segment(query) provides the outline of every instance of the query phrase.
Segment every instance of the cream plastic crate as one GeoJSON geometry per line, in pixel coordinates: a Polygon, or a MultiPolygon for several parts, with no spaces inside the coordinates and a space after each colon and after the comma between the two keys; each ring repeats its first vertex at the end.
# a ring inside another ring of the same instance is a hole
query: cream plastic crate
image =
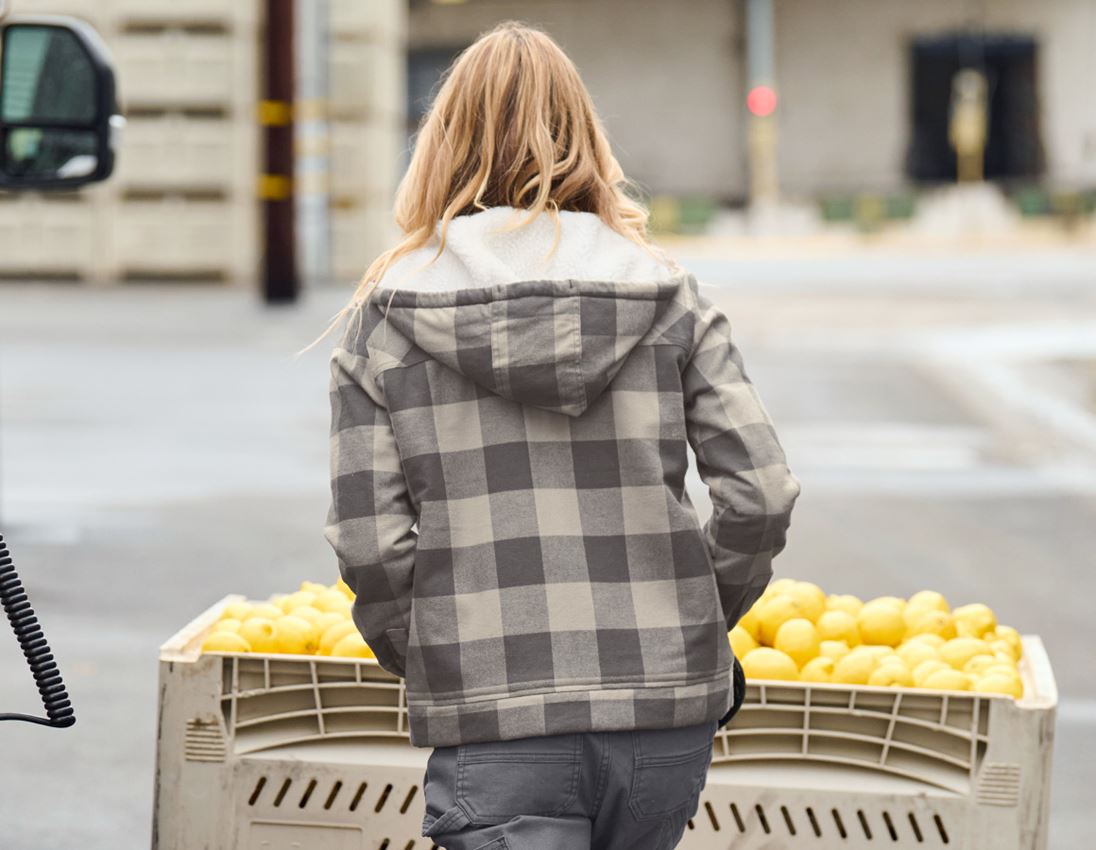
{"type": "Polygon", "coordinates": [[[357,122],[335,121],[331,125],[331,192],[338,197],[372,201],[385,205],[394,193],[396,175],[400,172],[406,139],[402,129],[392,122],[357,122]]]}
{"type": "Polygon", "coordinates": [[[258,140],[254,122],[242,119],[190,116],[180,113],[165,113],[157,115],[141,115],[129,118],[122,139],[122,150],[117,161],[116,183],[126,187],[164,189],[211,189],[234,192],[240,196],[253,197],[255,185],[254,165],[258,157],[258,140]]]}
{"type": "Polygon", "coordinates": [[[255,61],[256,51],[252,36],[219,32],[192,32],[180,29],[165,29],[157,32],[132,32],[113,40],[112,48],[118,67],[121,95],[127,106],[227,108],[239,98],[239,87],[246,84],[241,75],[246,71],[250,77],[250,63],[255,61]]]}
{"type": "MultiPolygon", "coordinates": [[[[1024,636],[1024,700],[968,693],[768,682],[751,682],[740,716],[716,736],[713,761],[699,807],[679,846],[685,850],[723,850],[727,848],[871,848],[879,846],[1011,850],[1041,850],[1046,844],[1051,750],[1057,697],[1051,667],[1038,637],[1024,636]]],[[[216,848],[342,850],[431,848],[433,843],[420,835],[424,813],[421,783],[430,749],[409,746],[404,685],[370,659],[199,652],[201,640],[226,603],[244,598],[234,595],[222,599],[168,640],[160,651],[160,700],[152,849],[216,848]]]]}
{"type": "Polygon", "coordinates": [[[405,55],[400,43],[388,41],[380,42],[336,41],[329,44],[330,112],[334,118],[367,118],[371,120],[385,119],[395,121],[403,120],[405,89],[406,84],[404,67],[405,55]]]}

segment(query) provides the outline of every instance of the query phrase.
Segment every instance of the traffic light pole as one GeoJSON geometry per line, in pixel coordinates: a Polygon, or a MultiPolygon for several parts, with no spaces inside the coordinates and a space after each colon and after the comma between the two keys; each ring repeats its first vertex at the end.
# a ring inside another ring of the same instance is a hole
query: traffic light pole
{"type": "Polygon", "coordinates": [[[775,75],[775,28],[773,0],[746,0],[746,47],[748,90],[748,141],[750,172],[750,198],[753,205],[777,202],[779,193],[777,146],[777,103],[775,75]]]}
{"type": "Polygon", "coordinates": [[[263,43],[263,97],[259,104],[259,121],[262,128],[264,153],[263,170],[259,178],[258,193],[263,206],[262,280],[264,300],[268,303],[287,303],[297,301],[300,287],[296,253],[296,215],[294,191],[294,103],[295,69],[294,33],[294,0],[265,0],[265,29],[263,43]]]}

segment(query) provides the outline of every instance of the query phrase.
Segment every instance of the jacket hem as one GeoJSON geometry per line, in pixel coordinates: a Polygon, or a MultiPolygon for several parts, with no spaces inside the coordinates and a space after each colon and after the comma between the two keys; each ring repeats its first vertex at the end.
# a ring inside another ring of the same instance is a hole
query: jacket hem
{"type": "Polygon", "coordinates": [[[563,734],[669,728],[719,721],[734,704],[733,669],[729,667],[709,680],[676,685],[601,688],[500,697],[496,699],[445,705],[412,702],[408,709],[410,744],[416,747],[443,747],[479,742],[563,734]]]}

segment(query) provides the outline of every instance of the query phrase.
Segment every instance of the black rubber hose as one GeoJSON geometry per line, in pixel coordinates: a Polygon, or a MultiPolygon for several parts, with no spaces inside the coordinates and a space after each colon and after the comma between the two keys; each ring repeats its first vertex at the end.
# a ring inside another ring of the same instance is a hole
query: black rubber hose
{"type": "Polygon", "coordinates": [[[0,601],[30,667],[48,717],[39,717],[15,713],[0,713],[0,720],[20,720],[62,728],[75,724],[75,715],[59,671],[16,571],[11,557],[2,535],[0,535],[0,601]]]}

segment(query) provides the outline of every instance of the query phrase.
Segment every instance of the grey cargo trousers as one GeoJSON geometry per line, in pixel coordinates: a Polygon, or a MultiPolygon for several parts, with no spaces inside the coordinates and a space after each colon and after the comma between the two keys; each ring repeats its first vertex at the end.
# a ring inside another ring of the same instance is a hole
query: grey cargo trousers
{"type": "Polygon", "coordinates": [[[434,748],[429,757],[423,785],[426,811],[421,833],[446,850],[670,850],[679,843],[689,819],[695,815],[711,761],[718,720],[701,724],[669,729],[562,734],[434,748]]]}

